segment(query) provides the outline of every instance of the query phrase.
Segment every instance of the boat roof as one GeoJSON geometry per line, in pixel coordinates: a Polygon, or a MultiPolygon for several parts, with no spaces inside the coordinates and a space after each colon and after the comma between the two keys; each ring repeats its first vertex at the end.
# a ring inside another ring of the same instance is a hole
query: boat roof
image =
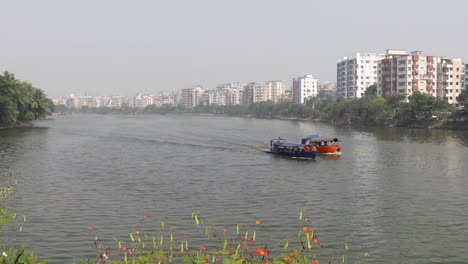
{"type": "Polygon", "coordinates": [[[291,143],[281,142],[276,144],[279,146],[290,147],[303,147],[303,145],[301,144],[291,143]]]}
{"type": "Polygon", "coordinates": [[[305,138],[301,139],[303,140],[303,143],[308,140],[310,140],[312,142],[317,142],[330,141],[337,142],[339,141],[338,138],[326,137],[323,136],[318,134],[314,134],[316,135],[310,135],[305,138]]]}
{"type": "Polygon", "coordinates": [[[321,142],[328,141],[326,142],[330,141],[337,142],[339,141],[338,138],[328,138],[318,137],[320,138],[314,138],[309,140],[312,142],[321,142]]]}

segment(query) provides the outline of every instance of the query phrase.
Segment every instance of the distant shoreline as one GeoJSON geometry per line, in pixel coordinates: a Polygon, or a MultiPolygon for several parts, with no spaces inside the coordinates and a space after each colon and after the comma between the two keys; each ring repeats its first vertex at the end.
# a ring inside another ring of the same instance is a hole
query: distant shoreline
{"type": "MultiPolygon", "coordinates": [[[[462,121],[423,120],[419,120],[411,122],[401,123],[397,120],[391,120],[383,124],[369,124],[363,123],[361,119],[355,118],[350,120],[346,119],[328,120],[323,118],[311,117],[272,116],[256,116],[251,114],[243,115],[236,115],[208,113],[138,113],[135,115],[164,115],[187,116],[217,116],[232,117],[251,118],[277,120],[300,121],[310,121],[326,123],[338,127],[363,128],[363,127],[386,128],[392,127],[393,128],[405,128],[428,129],[455,130],[462,131],[468,131],[468,120],[462,121]]],[[[10,125],[11,126],[0,125],[0,130],[20,128],[33,128],[37,126],[30,124],[20,123],[22,124],[10,125]]],[[[104,115],[134,115],[136,114],[122,113],[76,113],[85,115],[89,114],[104,115]]],[[[74,115],[72,114],[58,114],[61,115],[74,115]]]]}

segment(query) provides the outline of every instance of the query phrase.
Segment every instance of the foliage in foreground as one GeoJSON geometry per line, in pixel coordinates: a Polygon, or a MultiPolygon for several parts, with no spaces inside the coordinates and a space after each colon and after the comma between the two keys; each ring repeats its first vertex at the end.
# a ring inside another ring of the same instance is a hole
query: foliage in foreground
{"type": "MultiPolygon", "coordinates": [[[[4,175],[0,175],[0,176],[8,178],[8,185],[0,186],[0,234],[3,230],[3,226],[11,224],[17,219],[17,214],[8,209],[4,204],[4,201],[8,199],[12,195],[14,191],[13,186],[16,185],[16,181],[15,176],[12,171],[4,175]]],[[[24,246],[17,249],[15,248],[1,249],[0,264],[43,264],[47,263],[47,260],[38,260],[38,256],[33,253],[29,253],[25,252],[24,246]]],[[[21,218],[21,222],[26,222],[26,216],[23,215],[21,218]]],[[[22,230],[22,226],[17,224],[16,228],[20,231],[22,230]]]]}
{"type": "MultiPolygon", "coordinates": [[[[169,263],[225,263],[229,264],[256,263],[306,263],[318,264],[320,259],[326,258],[327,263],[349,263],[346,254],[349,245],[344,244],[341,251],[335,253],[328,257],[320,254],[324,246],[319,239],[318,232],[311,228],[310,222],[301,211],[299,217],[300,223],[298,227],[297,236],[288,237],[275,242],[264,238],[267,231],[260,220],[249,226],[237,225],[232,231],[225,228],[219,229],[206,223],[207,221],[196,212],[192,213],[192,218],[203,237],[198,239],[194,242],[189,242],[177,233],[174,226],[167,228],[163,220],[156,232],[143,232],[136,226],[132,226],[132,231],[127,239],[115,239],[117,245],[113,247],[107,247],[103,244],[98,235],[94,234],[94,242],[98,251],[97,264],[120,264],[169,263]]],[[[91,260],[82,259],[74,263],[79,264],[91,263],[91,260]]],[[[363,263],[367,262],[368,253],[364,253],[363,260],[356,263],[363,263]]],[[[90,226],[86,229],[89,233],[95,233],[94,227],[90,226]]],[[[147,215],[140,216],[140,221],[147,221],[147,215]]]]}

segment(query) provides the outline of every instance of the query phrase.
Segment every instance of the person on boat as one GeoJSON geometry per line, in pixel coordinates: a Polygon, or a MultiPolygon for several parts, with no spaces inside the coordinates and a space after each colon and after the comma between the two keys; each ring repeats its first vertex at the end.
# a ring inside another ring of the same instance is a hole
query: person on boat
{"type": "Polygon", "coordinates": [[[312,145],[311,150],[312,152],[316,152],[317,150],[316,146],[314,145],[312,145]]]}

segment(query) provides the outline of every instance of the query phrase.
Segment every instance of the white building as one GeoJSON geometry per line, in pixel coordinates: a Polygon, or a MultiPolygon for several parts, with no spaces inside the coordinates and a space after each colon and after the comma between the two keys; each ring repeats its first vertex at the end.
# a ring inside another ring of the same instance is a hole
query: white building
{"type": "Polygon", "coordinates": [[[293,102],[299,104],[303,104],[308,98],[312,97],[316,97],[318,94],[318,79],[314,79],[312,75],[307,75],[296,78],[293,79],[293,102]]]}
{"type": "Polygon", "coordinates": [[[144,108],[148,106],[149,105],[155,105],[156,103],[156,99],[154,96],[145,94],[137,94],[133,99],[133,106],[136,108],[144,108]]]}
{"type": "Polygon", "coordinates": [[[56,97],[58,98],[53,98],[52,101],[54,104],[55,105],[66,105],[67,99],[66,97],[56,97]]]}
{"type": "Polygon", "coordinates": [[[263,85],[259,84],[255,82],[252,82],[245,85],[244,88],[242,95],[243,96],[242,103],[245,104],[251,104],[257,102],[258,102],[259,96],[263,90],[263,85]]]}
{"type": "Polygon", "coordinates": [[[434,56],[425,56],[422,51],[414,51],[409,54],[407,51],[401,50],[387,50],[385,58],[380,61],[378,67],[379,73],[377,87],[377,94],[380,96],[384,96],[392,94],[406,95],[406,98],[416,91],[427,94],[431,96],[437,96],[438,68],[438,58],[434,56]]]}
{"type": "Polygon", "coordinates": [[[111,96],[111,104],[110,104],[112,108],[122,108],[123,105],[125,101],[125,98],[122,96],[111,96]]]}
{"type": "Polygon", "coordinates": [[[281,101],[281,97],[284,93],[286,88],[285,89],[285,84],[281,81],[268,81],[265,83],[264,92],[264,101],[266,101],[270,100],[276,103],[281,101]]]}
{"type": "Polygon", "coordinates": [[[219,89],[215,89],[217,90],[213,90],[209,91],[209,96],[208,105],[213,105],[226,106],[227,104],[227,91],[225,90],[219,89]]]}
{"type": "Polygon", "coordinates": [[[358,53],[352,56],[343,58],[337,62],[337,92],[338,96],[342,96],[348,98],[359,98],[363,96],[367,88],[377,82],[378,71],[377,70],[379,61],[384,58],[384,55],[371,53],[367,54],[362,54],[358,53]]]}
{"type": "Polygon", "coordinates": [[[188,108],[193,108],[199,105],[203,104],[204,95],[206,91],[203,87],[199,85],[195,85],[190,88],[186,88],[182,89],[181,95],[182,97],[182,105],[183,105],[188,108]]]}
{"type": "Polygon", "coordinates": [[[464,77],[465,72],[464,65],[461,59],[456,59],[438,58],[438,72],[437,93],[437,97],[444,100],[453,105],[459,107],[457,99],[459,95],[464,87],[463,85],[464,77]]]}
{"type": "Polygon", "coordinates": [[[237,83],[227,83],[221,84],[216,87],[216,90],[220,92],[224,92],[225,101],[225,105],[235,105],[242,104],[242,99],[244,87],[244,84],[239,83],[235,82],[237,83]]]}

